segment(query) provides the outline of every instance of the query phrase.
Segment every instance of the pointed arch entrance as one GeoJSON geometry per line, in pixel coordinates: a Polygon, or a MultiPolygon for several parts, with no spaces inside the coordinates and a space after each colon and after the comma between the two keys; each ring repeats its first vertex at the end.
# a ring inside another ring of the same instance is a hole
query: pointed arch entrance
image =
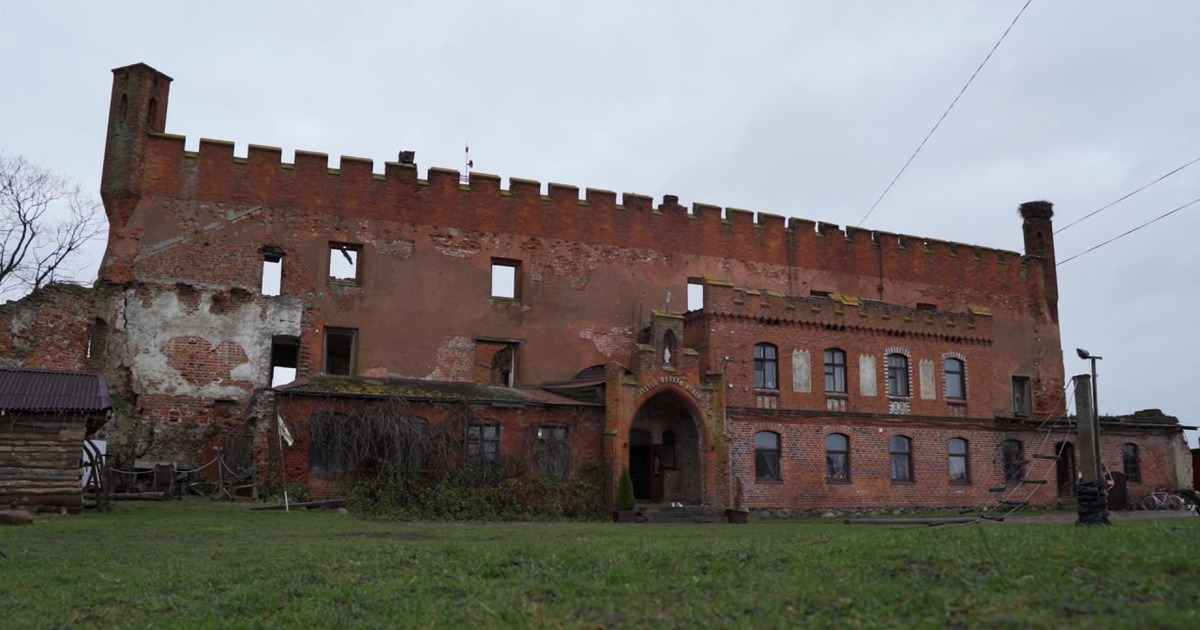
{"type": "Polygon", "coordinates": [[[629,433],[629,468],[637,499],[652,502],[680,502],[692,504],[700,504],[704,496],[704,437],[698,409],[689,397],[674,389],[666,388],[647,398],[635,413],[629,433]]]}

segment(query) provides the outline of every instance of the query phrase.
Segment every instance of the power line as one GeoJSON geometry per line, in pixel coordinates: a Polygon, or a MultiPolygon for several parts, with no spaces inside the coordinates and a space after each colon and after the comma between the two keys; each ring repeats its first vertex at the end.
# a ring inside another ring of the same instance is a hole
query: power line
{"type": "Polygon", "coordinates": [[[1168,216],[1197,203],[1200,203],[1200,198],[1196,198],[1176,208],[1119,235],[1092,247],[1066,259],[1058,262],[1056,266],[1060,266],[1072,260],[1135,232],[1168,216]]]}
{"type": "Polygon", "coordinates": [[[1194,159],[1123,196],[1096,210],[1054,231],[1055,235],[1097,214],[1102,211],[1123,201],[1193,164],[1200,161],[1200,156],[1194,159]]]}
{"type": "Polygon", "coordinates": [[[882,200],[893,187],[949,114],[966,91],[1008,35],[1026,9],[1031,4],[1032,0],[1027,0],[989,52],[960,90],[953,100],[901,168],[856,226],[860,226],[873,212],[882,200]]]}
{"type": "MultiPolygon", "coordinates": [[[[855,225],[856,228],[861,226],[874,211],[888,193],[894,186],[952,110],[1011,31],[1024,12],[1033,1],[1027,0],[985,57],[972,74],[949,105],[890,182],[864,215],[855,225]]],[[[809,287],[823,272],[824,263],[808,281],[809,287]]]]}

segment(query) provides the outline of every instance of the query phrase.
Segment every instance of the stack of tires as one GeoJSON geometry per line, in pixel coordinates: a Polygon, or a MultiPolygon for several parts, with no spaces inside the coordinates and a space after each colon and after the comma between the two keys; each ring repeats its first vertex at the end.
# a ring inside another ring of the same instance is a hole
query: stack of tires
{"type": "Polygon", "coordinates": [[[1103,480],[1095,482],[1089,482],[1079,481],[1076,485],[1076,496],[1078,503],[1078,516],[1077,525],[1110,524],[1108,508],[1107,483],[1103,480]]]}

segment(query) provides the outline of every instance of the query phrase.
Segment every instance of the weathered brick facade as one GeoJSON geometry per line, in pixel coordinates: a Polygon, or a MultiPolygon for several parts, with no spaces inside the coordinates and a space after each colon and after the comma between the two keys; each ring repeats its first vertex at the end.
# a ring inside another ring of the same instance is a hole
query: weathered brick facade
{"type": "MultiPolygon", "coordinates": [[[[357,409],[380,399],[362,393],[413,381],[477,384],[462,403],[502,425],[505,460],[533,462],[528,439],[541,426],[569,427],[572,469],[601,464],[611,482],[628,465],[643,499],[802,512],[841,508],[981,505],[1013,494],[1040,506],[1059,501],[1057,479],[1074,469],[1032,454],[1049,455],[1073,434],[1043,422],[1066,414],[1050,203],[1034,202],[1021,206],[1024,254],[699,204],[686,207],[670,194],[658,205],[645,196],[511,179],[431,168],[422,180],[409,152],[377,171],[371,161],[344,156],[333,170],[325,154],[297,151],[290,165],[275,147],[250,145],[246,157],[235,156],[232,142],[203,139],[194,153],[165,129],[170,78],[143,64],[115,69],[102,188],[111,233],[100,276],[103,297],[71,316],[72,339],[97,339],[114,389],[128,401],[113,435],[127,459],[196,465],[218,450],[230,432],[252,433],[261,471],[278,455],[274,427],[278,413],[297,429],[299,443],[287,451],[285,474],[328,494],[334,481],[311,470],[304,436],[309,416],[331,404],[357,409]],[[1029,457],[1024,476],[1047,484],[1005,482],[1001,442],[1019,440],[1029,457]],[[835,433],[849,439],[850,479],[828,479],[826,438],[835,433]],[[754,442],[763,431],[778,435],[778,471],[762,475],[754,442]],[[893,480],[891,437],[909,438],[911,479],[893,480]],[[950,439],[966,440],[968,477],[950,480],[948,445],[950,439]],[[826,393],[824,355],[831,348],[844,354],[839,392],[826,393]],[[271,388],[276,368],[294,369],[300,386],[271,388]],[[703,286],[703,307],[687,310],[688,285],[703,286]],[[505,387],[520,395],[498,407],[487,398],[505,387]],[[348,389],[310,388],[312,381],[357,383],[348,389]],[[512,274],[512,286],[494,289],[493,276],[512,274]]],[[[1142,428],[1118,442],[1106,436],[1104,460],[1120,469],[1122,442],[1140,445],[1144,489],[1177,484],[1181,430],[1142,428]]],[[[412,395],[411,412],[434,425],[446,422],[448,401],[412,395]]]]}

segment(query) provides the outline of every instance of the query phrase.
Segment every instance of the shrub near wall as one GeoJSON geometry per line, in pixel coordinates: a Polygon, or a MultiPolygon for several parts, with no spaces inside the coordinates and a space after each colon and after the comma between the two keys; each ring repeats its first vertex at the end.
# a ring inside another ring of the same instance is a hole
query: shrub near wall
{"type": "Polygon", "coordinates": [[[354,482],[343,485],[340,493],[351,511],[381,517],[409,520],[493,521],[536,520],[592,520],[600,518],[604,512],[600,472],[598,467],[589,467],[576,479],[541,477],[532,479],[498,476],[482,469],[458,467],[443,477],[354,482]]]}

